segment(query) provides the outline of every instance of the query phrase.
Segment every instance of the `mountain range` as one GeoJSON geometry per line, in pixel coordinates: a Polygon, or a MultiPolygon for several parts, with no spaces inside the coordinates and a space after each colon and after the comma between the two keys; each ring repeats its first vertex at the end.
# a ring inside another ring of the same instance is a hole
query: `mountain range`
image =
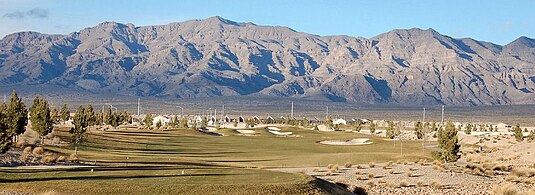
{"type": "Polygon", "coordinates": [[[244,96],[291,97],[353,102],[368,104],[405,104],[409,105],[428,104],[467,105],[535,104],[535,40],[527,37],[521,37],[504,46],[468,38],[451,38],[432,29],[398,29],[369,38],[345,36],[320,36],[296,31],[288,27],[276,26],[263,26],[250,23],[239,23],[219,17],[213,17],[202,20],[194,20],[164,25],[136,27],[132,24],[106,22],[66,35],[51,35],[34,32],[19,32],[8,35],[0,40],[0,87],[26,87],[81,91],[94,94],[110,94],[175,98],[190,98],[224,96],[244,96]]]}

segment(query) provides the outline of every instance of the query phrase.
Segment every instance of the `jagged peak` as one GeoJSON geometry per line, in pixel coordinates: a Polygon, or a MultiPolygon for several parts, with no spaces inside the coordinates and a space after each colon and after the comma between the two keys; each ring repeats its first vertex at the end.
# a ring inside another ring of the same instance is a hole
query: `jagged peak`
{"type": "Polygon", "coordinates": [[[505,46],[526,46],[531,48],[535,48],[535,39],[531,39],[531,38],[525,36],[521,36],[505,46]]]}
{"type": "Polygon", "coordinates": [[[224,24],[236,26],[240,26],[240,23],[226,19],[222,17],[218,16],[212,16],[214,17],[210,17],[203,20],[196,20],[199,21],[211,23],[224,24]]]}

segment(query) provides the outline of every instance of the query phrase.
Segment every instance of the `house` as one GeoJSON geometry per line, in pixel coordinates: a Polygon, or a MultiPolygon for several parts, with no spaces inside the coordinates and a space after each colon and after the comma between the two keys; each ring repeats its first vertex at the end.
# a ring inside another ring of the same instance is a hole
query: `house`
{"type": "Polygon", "coordinates": [[[346,125],[347,124],[346,120],[339,118],[341,119],[337,119],[333,120],[333,124],[336,125],[346,125]]]}
{"type": "Polygon", "coordinates": [[[228,123],[232,121],[230,117],[227,115],[225,115],[225,122],[228,123]]]}
{"type": "Polygon", "coordinates": [[[261,121],[259,117],[257,116],[253,116],[252,118],[255,122],[255,123],[259,124],[261,121]]]}
{"type": "Polygon", "coordinates": [[[275,121],[273,117],[269,116],[266,118],[266,122],[267,124],[271,124],[275,123],[275,121]]]}
{"type": "Polygon", "coordinates": [[[242,123],[246,121],[245,120],[243,116],[240,116],[238,120],[238,122],[242,123]]]}
{"type": "Polygon", "coordinates": [[[510,130],[512,126],[504,123],[499,123],[495,125],[497,128],[499,132],[506,132],[510,130]]]}
{"type": "Polygon", "coordinates": [[[162,126],[166,126],[170,121],[170,120],[167,116],[159,115],[155,117],[153,117],[152,121],[153,119],[153,126],[156,126],[157,123],[161,123],[162,126]]]}

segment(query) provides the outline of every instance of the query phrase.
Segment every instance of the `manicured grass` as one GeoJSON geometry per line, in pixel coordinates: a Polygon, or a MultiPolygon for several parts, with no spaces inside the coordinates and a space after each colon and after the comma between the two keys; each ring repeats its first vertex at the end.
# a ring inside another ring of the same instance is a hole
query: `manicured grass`
{"type": "MultiPolygon", "coordinates": [[[[282,131],[292,131],[296,136],[283,137],[270,134],[262,129],[256,129],[257,136],[243,136],[229,129],[219,130],[227,136],[219,137],[213,136],[188,129],[158,130],[120,129],[102,132],[92,130],[83,146],[79,147],[80,160],[105,167],[94,168],[92,173],[88,167],[69,170],[0,170],[0,189],[15,192],[41,192],[52,191],[76,194],[166,194],[183,193],[192,194],[213,192],[214,194],[229,193],[289,193],[308,194],[315,187],[309,184],[314,178],[301,174],[293,174],[268,171],[261,168],[324,166],[328,164],[343,164],[348,161],[354,163],[382,162],[400,159],[428,158],[429,153],[422,154],[421,142],[407,141],[403,143],[405,157],[400,156],[400,144],[380,138],[345,132],[323,132],[294,128],[282,128],[282,131]],[[320,140],[346,140],[365,137],[371,140],[374,144],[355,146],[335,146],[319,144],[320,140]]],[[[46,146],[46,150],[51,150],[68,155],[73,153],[73,146],[46,146]]],[[[64,140],[68,140],[70,136],[65,129],[57,129],[56,134],[64,140]]]]}

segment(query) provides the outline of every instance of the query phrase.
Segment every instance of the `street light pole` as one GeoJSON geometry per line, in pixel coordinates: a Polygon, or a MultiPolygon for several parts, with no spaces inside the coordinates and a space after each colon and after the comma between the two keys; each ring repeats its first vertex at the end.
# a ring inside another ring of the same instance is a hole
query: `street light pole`
{"type": "Polygon", "coordinates": [[[177,108],[181,108],[181,117],[184,117],[183,112],[183,108],[180,106],[176,106],[177,108]]]}

